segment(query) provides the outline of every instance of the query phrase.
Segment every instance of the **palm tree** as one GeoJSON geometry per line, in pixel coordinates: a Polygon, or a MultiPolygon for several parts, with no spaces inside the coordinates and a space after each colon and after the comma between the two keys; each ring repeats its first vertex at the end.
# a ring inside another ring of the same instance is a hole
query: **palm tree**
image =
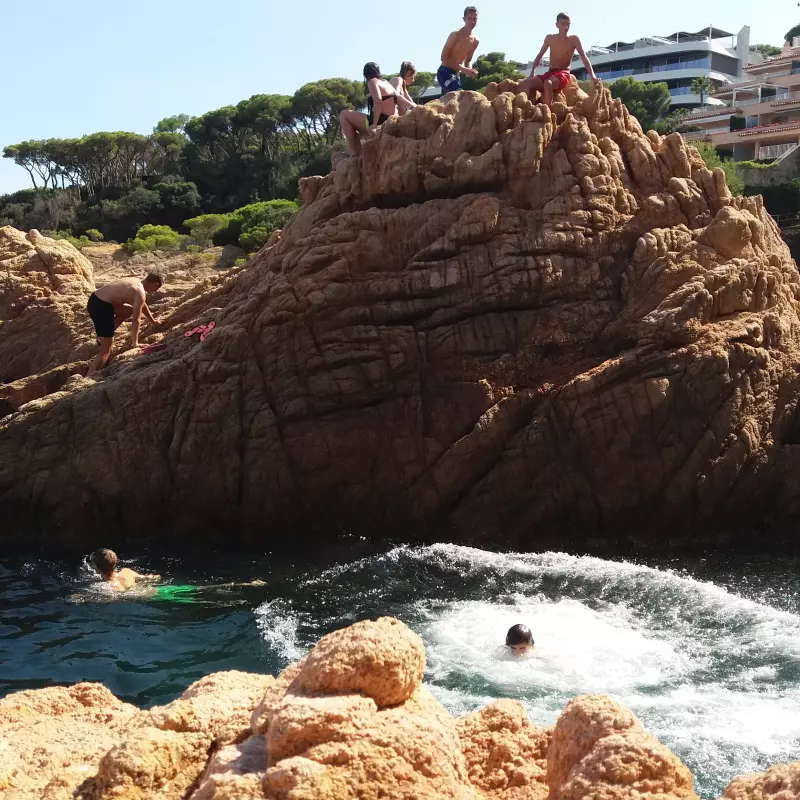
{"type": "Polygon", "coordinates": [[[691,84],[691,93],[700,95],[701,106],[704,105],[704,101],[705,97],[714,94],[715,87],[708,76],[702,76],[694,79],[691,84]]]}

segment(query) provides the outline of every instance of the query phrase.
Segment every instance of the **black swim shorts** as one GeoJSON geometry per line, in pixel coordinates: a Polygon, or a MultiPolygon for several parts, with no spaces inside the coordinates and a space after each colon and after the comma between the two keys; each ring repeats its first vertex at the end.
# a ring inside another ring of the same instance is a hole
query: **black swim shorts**
{"type": "Polygon", "coordinates": [[[87,311],[93,322],[97,336],[104,338],[113,338],[115,329],[115,320],[114,309],[112,304],[97,297],[93,292],[87,304],[87,311]]]}

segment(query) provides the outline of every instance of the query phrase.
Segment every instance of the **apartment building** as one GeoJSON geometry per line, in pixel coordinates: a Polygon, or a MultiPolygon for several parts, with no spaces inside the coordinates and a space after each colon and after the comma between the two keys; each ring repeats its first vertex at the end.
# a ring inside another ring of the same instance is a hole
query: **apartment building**
{"type": "MultiPolygon", "coordinates": [[[[672,97],[672,107],[689,109],[700,106],[704,98],[692,93],[691,84],[698,77],[708,77],[716,88],[742,81],[743,71],[751,59],[749,26],[745,26],[735,35],[729,32],[711,26],[695,33],[681,31],[665,36],[650,36],[630,42],[615,42],[605,47],[593,46],[586,51],[597,77],[609,84],[622,77],[630,77],[646,83],[665,82],[672,97]]],[[[577,55],[573,60],[572,71],[579,80],[586,80],[587,74],[577,55]]],[[[714,94],[705,104],[724,105],[714,94]]]]}
{"type": "Polygon", "coordinates": [[[747,160],[763,161],[783,158],[800,144],[800,39],[795,39],[793,43],[785,45],[782,54],[761,63],[744,67],[744,79],[718,89],[714,97],[717,106],[696,109],[688,117],[686,126],[700,128],[683,134],[687,140],[708,140],[723,152],[728,151],[736,161],[747,160]]]}

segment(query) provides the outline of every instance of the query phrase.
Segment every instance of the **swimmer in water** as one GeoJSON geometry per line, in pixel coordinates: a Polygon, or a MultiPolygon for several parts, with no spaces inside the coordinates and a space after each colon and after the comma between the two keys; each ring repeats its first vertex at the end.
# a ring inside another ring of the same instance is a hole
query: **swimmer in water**
{"type": "Polygon", "coordinates": [[[516,624],[509,629],[506,636],[506,646],[517,656],[525,655],[534,647],[534,640],[530,630],[525,624],[516,624]]]}
{"type": "Polygon", "coordinates": [[[138,581],[159,579],[160,575],[148,574],[141,574],[129,568],[123,568],[116,570],[118,563],[118,557],[112,550],[101,548],[92,553],[89,559],[89,563],[92,567],[101,577],[103,581],[110,584],[111,588],[117,591],[125,591],[133,587],[138,581]]]}

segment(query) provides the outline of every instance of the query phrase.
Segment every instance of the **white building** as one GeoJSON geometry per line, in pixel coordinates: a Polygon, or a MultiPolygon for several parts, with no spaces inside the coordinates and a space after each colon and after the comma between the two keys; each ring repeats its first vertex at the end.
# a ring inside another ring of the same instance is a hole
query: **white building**
{"type": "MultiPolygon", "coordinates": [[[[615,42],[605,47],[594,46],[586,51],[598,78],[609,84],[622,77],[630,77],[646,83],[665,82],[672,96],[672,107],[691,108],[701,105],[701,97],[691,91],[691,83],[698,77],[708,77],[716,88],[740,81],[751,59],[761,61],[761,56],[750,52],[750,26],[744,26],[737,35],[710,26],[695,33],[677,32],[667,36],[650,36],[631,42],[615,42]]],[[[585,69],[576,55],[572,64],[572,71],[580,81],[587,78],[585,69]]],[[[702,98],[706,105],[718,103],[712,98],[702,98]]]]}

